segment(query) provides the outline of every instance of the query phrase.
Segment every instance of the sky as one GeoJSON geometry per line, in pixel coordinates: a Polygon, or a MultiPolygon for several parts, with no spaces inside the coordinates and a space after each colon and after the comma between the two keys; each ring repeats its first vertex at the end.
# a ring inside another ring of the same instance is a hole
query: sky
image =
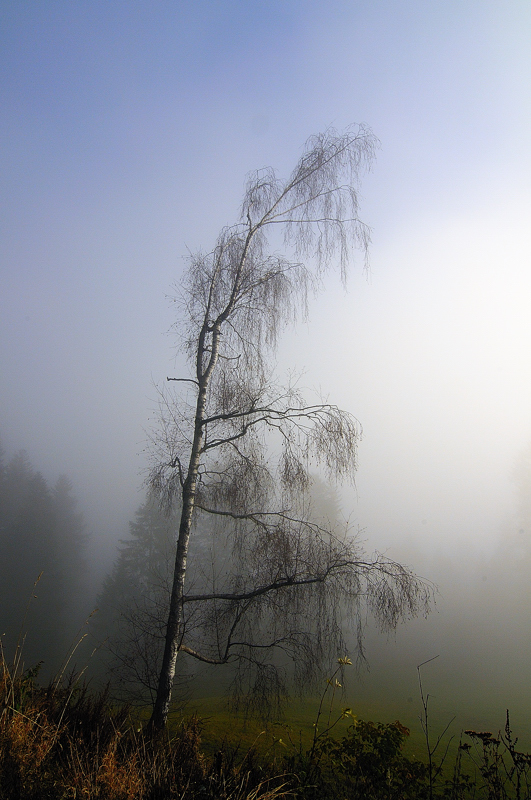
{"type": "Polygon", "coordinates": [[[270,164],[287,177],[308,137],[331,126],[369,125],[381,142],[376,162],[361,184],[361,217],[372,229],[370,271],[365,275],[361,256],[353,257],[347,291],[333,272],[312,305],[309,322],[285,334],[279,354],[279,368],[300,370],[302,385],[319,391],[358,418],[364,429],[356,487],[343,491],[343,509],[370,544],[414,562],[426,553],[450,556],[493,547],[514,505],[511,473],[518,454],[531,441],[531,46],[531,6],[527,0],[269,0],[122,1],[116,0],[4,0],[0,1],[1,147],[0,437],[8,453],[25,447],[33,464],[52,481],[62,472],[70,477],[98,546],[111,548],[142,499],[147,457],[147,433],[157,417],[157,386],[183,369],[171,332],[175,311],[170,299],[191,251],[211,249],[221,228],[236,221],[247,172],[270,164]]]}

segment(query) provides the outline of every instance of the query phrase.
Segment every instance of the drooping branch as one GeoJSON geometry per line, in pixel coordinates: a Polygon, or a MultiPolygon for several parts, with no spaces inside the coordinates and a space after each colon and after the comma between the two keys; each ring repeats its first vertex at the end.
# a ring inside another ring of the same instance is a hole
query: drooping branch
{"type": "MultiPolygon", "coordinates": [[[[330,576],[343,571],[347,571],[359,577],[366,579],[373,574],[377,576],[377,585],[381,587],[383,581],[390,579],[398,584],[409,584],[413,577],[412,573],[396,562],[385,559],[379,555],[375,561],[359,560],[339,560],[328,565],[320,573],[304,576],[295,574],[286,576],[270,583],[245,592],[209,593],[183,596],[183,603],[202,602],[216,600],[235,602],[252,599],[288,588],[326,583],[330,576]]],[[[405,599],[405,603],[411,605],[410,614],[417,614],[421,606],[427,609],[433,592],[433,587],[428,583],[422,583],[410,594],[405,599]]],[[[382,612],[388,609],[391,595],[387,592],[376,605],[382,612]]],[[[382,619],[386,616],[382,613],[378,616],[382,619]]],[[[396,597],[392,602],[397,604],[396,597]]],[[[400,605],[404,603],[402,598],[400,605]]]]}

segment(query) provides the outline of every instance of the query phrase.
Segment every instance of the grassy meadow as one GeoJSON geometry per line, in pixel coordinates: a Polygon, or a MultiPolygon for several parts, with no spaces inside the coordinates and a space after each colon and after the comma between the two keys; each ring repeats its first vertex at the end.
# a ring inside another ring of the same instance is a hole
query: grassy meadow
{"type": "Polygon", "coordinates": [[[531,798],[531,757],[501,719],[487,730],[481,723],[490,713],[487,707],[473,719],[464,720],[461,711],[452,723],[452,713],[433,697],[428,700],[431,759],[419,718],[424,713],[420,696],[405,704],[367,695],[353,700],[337,684],[338,669],[324,686],[322,696],[290,701],[281,715],[266,721],[231,712],[223,696],[197,697],[172,713],[166,733],[153,736],[146,725],[150,713],[115,703],[107,690],[93,690],[74,674],[61,676],[41,686],[37,668],[24,671],[20,664],[0,660],[0,800],[62,800],[88,797],[109,800],[162,800],[166,798],[218,800],[268,800],[287,796],[304,800],[377,800],[433,800],[437,798],[502,800],[531,798]]]}
{"type": "MultiPolygon", "coordinates": [[[[201,721],[203,750],[211,755],[223,744],[243,752],[253,748],[261,753],[272,754],[276,757],[298,750],[310,749],[319,707],[320,697],[292,698],[279,715],[267,720],[246,717],[244,713],[236,713],[230,709],[225,697],[213,696],[194,699],[173,717],[175,725],[192,716],[201,721]]],[[[357,719],[388,723],[397,720],[409,730],[409,735],[404,739],[403,752],[410,758],[426,761],[426,738],[421,721],[422,707],[420,697],[415,697],[413,703],[392,701],[388,699],[353,698],[347,695],[335,697],[330,716],[330,723],[336,723],[331,733],[336,739],[344,736],[353,721],[350,717],[340,719],[342,710],[349,707],[357,719]]],[[[504,730],[507,710],[500,703],[497,715],[489,705],[487,696],[484,707],[471,709],[453,708],[450,702],[439,705],[436,697],[430,697],[428,709],[428,729],[432,746],[442,737],[435,755],[439,761],[448,746],[448,754],[445,764],[445,772],[451,771],[463,730],[489,731],[495,735],[504,730]]],[[[527,751],[531,750],[531,722],[528,716],[513,712],[509,708],[511,725],[518,736],[518,746],[527,751]]],[[[326,731],[328,723],[330,704],[325,703],[318,727],[319,732],[326,731]]]]}

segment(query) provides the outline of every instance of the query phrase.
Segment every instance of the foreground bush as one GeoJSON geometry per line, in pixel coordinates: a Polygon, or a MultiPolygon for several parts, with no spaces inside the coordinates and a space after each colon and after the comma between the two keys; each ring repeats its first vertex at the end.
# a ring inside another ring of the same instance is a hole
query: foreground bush
{"type": "Polygon", "coordinates": [[[346,734],[340,740],[326,734],[318,739],[308,752],[291,760],[293,771],[301,782],[299,796],[312,800],[326,800],[334,798],[395,798],[399,800],[416,800],[426,795],[427,782],[427,767],[419,761],[407,758],[401,750],[410,731],[398,722],[385,724],[366,721],[355,721],[348,729],[346,734]]]}

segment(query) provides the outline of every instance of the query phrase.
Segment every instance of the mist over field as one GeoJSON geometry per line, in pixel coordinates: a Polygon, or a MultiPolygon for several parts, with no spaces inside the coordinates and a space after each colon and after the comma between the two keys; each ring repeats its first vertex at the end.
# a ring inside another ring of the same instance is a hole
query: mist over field
{"type": "Polygon", "coordinates": [[[42,568],[42,608],[27,620],[48,634],[62,628],[39,657],[39,637],[28,633],[29,658],[51,658],[92,609],[145,495],[151,433],[157,426],[159,391],[168,378],[189,375],[173,330],[180,306],[173,301],[190,252],[210,252],[220,229],[237,221],[247,173],[270,164],[286,178],[311,134],[360,122],[369,125],[381,142],[373,168],[360,181],[360,216],[373,232],[367,268],[361,253],[352,258],[345,287],[337,269],[323,277],[324,290],[310,299],[309,316],[288,329],[280,342],[277,373],[293,375],[306,398],[322,398],[354,414],[362,426],[355,485],[337,485],[339,515],[366,547],[404,563],[439,588],[435,607],[429,617],[401,624],[395,634],[377,634],[368,620],[366,654],[371,670],[348,678],[349,703],[364,702],[390,718],[418,711],[417,664],[438,656],[422,673],[442,715],[465,712],[488,725],[502,725],[507,706],[524,729],[530,703],[531,433],[531,101],[531,7],[522,0],[481,0],[348,2],[344,0],[255,3],[236,0],[133,4],[35,0],[21,5],[0,1],[3,171],[0,318],[0,439],[13,481],[2,500],[36,514],[10,531],[0,568],[5,632],[13,639],[35,579],[42,568]],[[53,530],[53,546],[41,557],[34,537],[37,521],[43,538],[53,530]],[[79,552],[68,552],[66,529],[74,531],[79,552]],[[27,461],[15,461],[18,451],[27,450],[27,461]],[[68,510],[69,524],[57,527],[68,510]]]}

